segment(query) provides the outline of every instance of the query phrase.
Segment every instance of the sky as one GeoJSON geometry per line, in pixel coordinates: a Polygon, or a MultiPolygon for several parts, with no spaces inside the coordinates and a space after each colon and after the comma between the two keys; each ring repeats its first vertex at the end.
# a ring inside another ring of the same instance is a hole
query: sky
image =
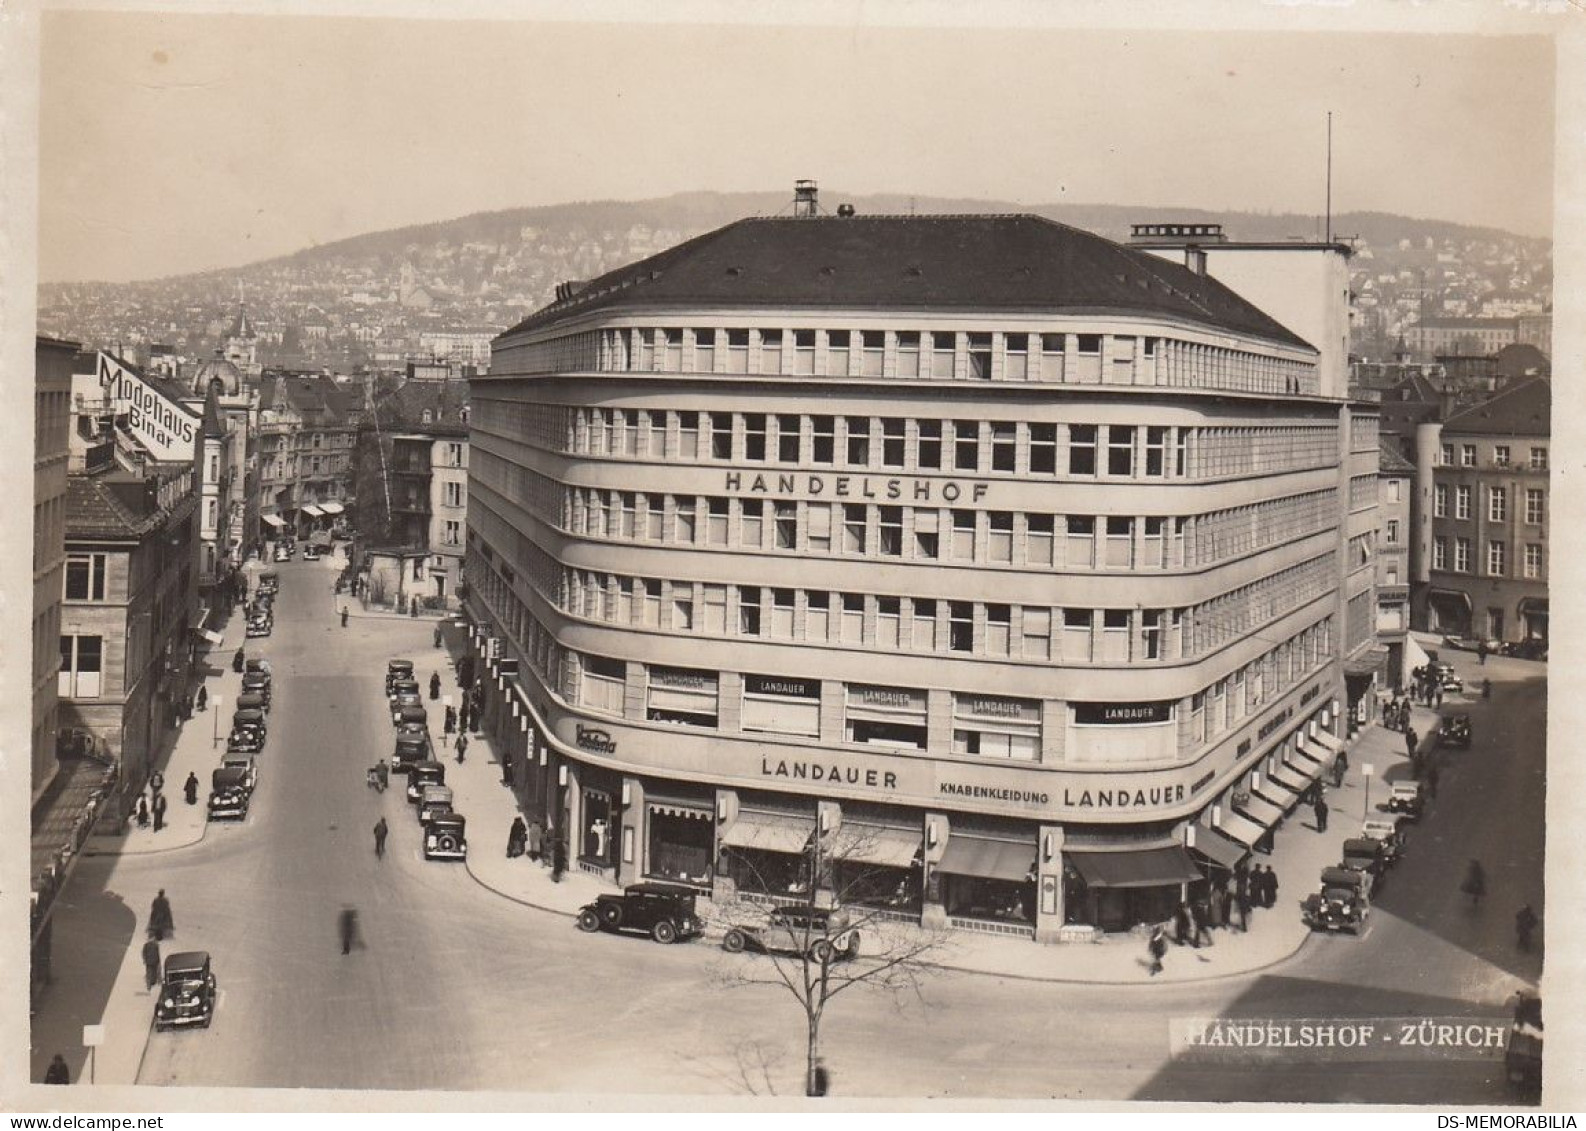
{"type": "Polygon", "coordinates": [[[39,70],[39,279],[124,281],[248,263],[357,234],[488,210],[595,199],[635,200],[694,190],[774,190],[811,176],[827,191],[988,198],[1031,205],[1063,201],[1321,214],[1325,199],[1326,111],[1333,111],[1333,211],[1381,210],[1547,236],[1553,224],[1554,60],[1545,36],[983,27],[652,24],[48,11],[41,18],[39,70]]]}

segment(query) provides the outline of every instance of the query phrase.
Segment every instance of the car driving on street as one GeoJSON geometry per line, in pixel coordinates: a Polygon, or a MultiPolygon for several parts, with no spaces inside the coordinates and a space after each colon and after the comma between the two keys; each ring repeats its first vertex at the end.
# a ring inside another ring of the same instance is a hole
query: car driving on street
{"type": "Polygon", "coordinates": [[[861,948],[860,932],[850,926],[850,914],[843,908],[778,907],[768,912],[763,921],[731,926],[723,937],[723,949],[734,953],[747,950],[758,953],[805,955],[816,962],[857,958],[861,948]]]}
{"type": "Polygon", "coordinates": [[[621,894],[600,894],[594,903],[586,904],[577,915],[576,925],[582,931],[638,932],[650,935],[656,942],[667,944],[696,937],[703,933],[703,924],[696,912],[696,891],[685,886],[653,882],[628,885],[621,894]]]}

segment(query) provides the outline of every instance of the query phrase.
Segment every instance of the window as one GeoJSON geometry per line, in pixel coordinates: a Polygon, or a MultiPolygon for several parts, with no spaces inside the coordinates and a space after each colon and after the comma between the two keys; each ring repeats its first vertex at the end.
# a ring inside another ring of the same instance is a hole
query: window
{"type": "Polygon", "coordinates": [[[931,469],[938,470],[942,468],[943,448],[943,430],[941,421],[920,421],[918,425],[919,436],[917,462],[920,469],[931,469]]]}
{"type": "Polygon", "coordinates": [[[750,636],[759,636],[761,632],[761,591],[759,587],[740,587],[739,620],[739,634],[750,636]]]}
{"type": "Polygon", "coordinates": [[[916,650],[933,652],[936,648],[936,633],[937,601],[917,598],[912,601],[912,647],[916,650]]]}
{"type": "Polygon", "coordinates": [[[1133,474],[1135,435],[1135,427],[1113,425],[1108,427],[1108,474],[1114,476],[1129,476],[1133,474]]]}
{"type": "Polygon", "coordinates": [[[673,602],[673,615],[672,626],[675,630],[684,631],[692,631],[694,626],[694,612],[691,588],[686,587],[674,591],[673,602]]]}
{"type": "Polygon", "coordinates": [[[867,507],[862,504],[843,504],[843,553],[862,554],[866,552],[867,507]]]}
{"type": "Polygon", "coordinates": [[[795,330],[793,334],[794,344],[794,375],[813,375],[815,371],[815,346],[816,332],[812,330],[795,330]]]}
{"type": "Polygon", "coordinates": [[[1438,537],[1433,540],[1433,558],[1432,567],[1437,570],[1447,570],[1447,538],[1438,537]]]}
{"type": "Polygon", "coordinates": [[[1021,625],[1022,645],[1021,656],[1026,659],[1047,660],[1051,659],[1051,615],[1048,609],[1024,608],[1021,625]]]}
{"type": "Polygon", "coordinates": [[[1065,609],[1063,615],[1062,659],[1066,662],[1081,661],[1089,661],[1092,657],[1092,611],[1087,609],[1065,609]]]}
{"type": "Polygon", "coordinates": [[[1462,444],[1460,450],[1460,465],[1463,467],[1474,467],[1476,463],[1476,445],[1472,444],[1462,444]]]}
{"type": "Polygon", "coordinates": [[[464,446],[460,443],[447,443],[446,457],[447,465],[456,468],[463,466],[463,454],[464,446]]]}
{"type": "Polygon", "coordinates": [[[932,346],[931,367],[931,377],[936,378],[952,378],[954,374],[954,359],[956,343],[956,335],[952,332],[932,332],[931,337],[932,346]]]}
{"type": "Polygon", "coordinates": [[[830,595],[825,592],[810,592],[807,599],[806,630],[806,639],[825,642],[831,640],[830,605],[830,595]]]}
{"type": "Polygon", "coordinates": [[[1165,462],[1168,431],[1166,427],[1149,426],[1146,430],[1145,471],[1146,476],[1160,477],[1165,475],[1165,462]]]}
{"type": "Polygon", "coordinates": [[[1455,519],[1468,520],[1471,515],[1472,487],[1468,485],[1457,485],[1455,493],[1455,519]]]}
{"type": "Polygon", "coordinates": [[[1143,609],[1142,614],[1142,658],[1148,660],[1157,660],[1163,658],[1162,648],[1164,613],[1163,609],[1143,609]]]}
{"type": "Polygon", "coordinates": [[[694,496],[677,496],[676,501],[676,542],[683,544],[691,544],[695,543],[696,527],[696,500],[694,496]]]}
{"type": "Polygon", "coordinates": [[[699,413],[691,411],[678,413],[679,431],[679,455],[686,459],[698,458],[699,413]]]}
{"type": "Polygon", "coordinates": [[[974,557],[975,529],[976,525],[976,512],[967,510],[953,510],[951,514],[952,530],[952,557],[957,560],[972,561],[974,557]]]}
{"type": "Polygon", "coordinates": [[[778,436],[778,458],[781,463],[797,463],[800,458],[800,417],[793,415],[778,415],[776,419],[778,436]]]}
{"type": "Polygon", "coordinates": [[[106,587],[107,555],[100,553],[75,553],[67,556],[65,574],[65,591],[64,596],[66,600],[105,600],[106,587]]]}
{"type": "Polygon", "coordinates": [[[1493,460],[1494,464],[1499,467],[1508,467],[1511,461],[1511,448],[1507,445],[1495,445],[1493,460]]]}
{"type": "Polygon", "coordinates": [[[744,457],[746,461],[762,462],[766,461],[766,451],[767,419],[766,414],[745,414],[745,446],[744,457]]]}
{"type": "Polygon", "coordinates": [[[723,547],[728,544],[729,499],[713,497],[707,501],[707,544],[723,547]]]}
{"type": "Polygon", "coordinates": [[[99,698],[102,692],[103,637],[96,635],[63,635],[59,638],[61,659],[58,680],[58,694],[63,697],[86,699],[99,698]]]}
{"type": "Polygon", "coordinates": [[[986,635],[985,648],[986,654],[994,656],[1006,656],[1010,655],[1011,639],[1011,610],[1008,604],[993,603],[986,606],[986,635]]]}
{"type": "Polygon", "coordinates": [[[1544,520],[1544,491],[1539,488],[1527,488],[1525,494],[1525,521],[1529,524],[1541,524],[1544,520]]]}
{"type": "Polygon", "coordinates": [[[1141,568],[1158,569],[1167,568],[1165,529],[1166,518],[1158,517],[1146,517],[1144,521],[1143,540],[1143,559],[1140,563],[1141,568]]]}
{"type": "Polygon", "coordinates": [[[939,512],[932,510],[915,510],[914,518],[915,558],[935,560],[939,557],[939,512]]]}
{"type": "Polygon", "coordinates": [[[1491,576],[1504,576],[1506,567],[1506,547],[1504,542],[1497,540],[1492,540],[1488,542],[1487,565],[1487,574],[1491,576]]]}
{"type": "Polygon", "coordinates": [[[957,652],[971,652],[973,648],[973,603],[955,601],[949,603],[949,634],[948,641],[950,650],[957,652]]]}
{"type": "Polygon", "coordinates": [[[1099,355],[1101,351],[1101,334],[1081,334],[1077,336],[1077,352],[1082,355],[1099,355]]]}
{"type": "Polygon", "coordinates": [[[1548,449],[1543,447],[1531,447],[1529,453],[1529,468],[1534,471],[1544,471],[1548,469],[1548,449]]]}
{"type": "Polygon", "coordinates": [[[1399,543],[1400,530],[1400,524],[1398,519],[1391,519],[1386,522],[1385,537],[1387,544],[1391,545],[1395,545],[1399,543]]]}
{"type": "Polygon", "coordinates": [[[808,507],[808,547],[812,552],[827,553],[831,548],[832,526],[832,513],[830,504],[820,504],[810,503],[808,507]]]}
{"type": "Polygon", "coordinates": [[[900,331],[897,336],[897,376],[901,378],[914,378],[920,376],[921,342],[920,332],[915,331],[900,331]]]}
{"type": "Polygon", "coordinates": [[[664,514],[664,500],[661,496],[649,495],[643,496],[644,520],[644,537],[649,540],[656,541],[661,541],[663,528],[664,514]]]}
{"type": "Polygon", "coordinates": [[[900,647],[901,599],[894,596],[879,596],[877,600],[876,646],[894,650],[900,647]]]}
{"type": "Polygon", "coordinates": [[[1011,422],[993,422],[990,427],[991,431],[991,467],[992,471],[1013,472],[1016,466],[1016,445],[1017,427],[1011,422]]]}
{"type": "Polygon", "coordinates": [[[974,471],[979,468],[979,422],[957,421],[954,425],[954,467],[959,470],[974,471]]]}
{"type": "Polygon", "coordinates": [[[846,443],[847,463],[853,466],[863,467],[869,465],[870,421],[868,417],[846,417],[847,436],[846,443]]]}
{"type": "Polygon", "coordinates": [[[742,500],[741,507],[741,544],[747,548],[759,548],[763,545],[764,535],[764,515],[765,505],[763,499],[742,500]]]}
{"type": "Polygon", "coordinates": [[[887,418],[882,421],[882,465],[891,468],[901,468],[905,466],[906,444],[906,425],[904,420],[895,418],[887,418]]]}
{"type": "Polygon", "coordinates": [[[1440,466],[1452,466],[1454,463],[1454,451],[1452,443],[1445,443],[1440,446],[1439,459],[1440,466]]]}
{"type": "Polygon", "coordinates": [[[971,333],[967,335],[968,341],[967,359],[968,363],[968,374],[971,379],[989,380],[992,375],[992,336],[988,333],[971,333]]]}
{"type": "Polygon", "coordinates": [[[902,556],[902,508],[895,506],[880,506],[879,511],[879,552],[887,556],[902,556]]]}
{"type": "Polygon", "coordinates": [[[1056,474],[1056,426],[1052,424],[1031,424],[1029,428],[1030,446],[1029,453],[1030,473],[1035,474],[1056,474]]]}
{"type": "Polygon", "coordinates": [[[878,377],[883,376],[885,336],[885,331],[862,331],[861,336],[861,374],[866,377],[878,377]]]}
{"type": "Polygon", "coordinates": [[[709,413],[708,417],[710,425],[711,456],[715,459],[728,460],[732,458],[733,420],[731,413],[709,413]]]}
{"type": "Polygon", "coordinates": [[[682,344],[682,329],[670,328],[663,331],[665,347],[663,371],[672,372],[681,372],[682,344]]]}
{"type": "Polygon", "coordinates": [[[1011,333],[1004,336],[1005,358],[1005,377],[1010,380],[1026,380],[1029,374],[1028,363],[1029,335],[1025,333],[1011,333]]]}
{"type": "Polygon", "coordinates": [[[791,589],[779,588],[772,590],[772,612],[771,635],[789,640],[793,635],[795,608],[795,592],[791,589]]]}
{"type": "Polygon", "coordinates": [[[1130,611],[1126,609],[1108,609],[1103,611],[1102,653],[1100,659],[1104,662],[1126,662],[1129,658],[1129,643],[1130,611]]]}
{"type": "Polygon", "coordinates": [[[729,329],[727,333],[728,371],[742,375],[748,372],[749,334],[748,329],[729,329]]]}
{"type": "Polygon", "coordinates": [[[445,524],[444,543],[450,546],[461,546],[462,530],[462,523],[455,520],[446,520],[445,524]]]}
{"type": "Polygon", "coordinates": [[[1031,514],[1026,517],[1026,559],[1029,565],[1048,566],[1053,565],[1054,535],[1054,523],[1053,516],[1046,514],[1031,514]]]}
{"type": "Polygon", "coordinates": [[[1507,490],[1503,487],[1490,487],[1488,491],[1488,522],[1507,522],[1507,490]]]}
{"type": "Polygon", "coordinates": [[[1041,351],[1041,377],[1046,380],[1061,380],[1064,375],[1064,367],[1065,335],[1058,333],[1047,333],[1040,335],[1041,351]]]}
{"type": "Polygon", "coordinates": [[[1012,563],[1013,527],[1015,518],[1011,512],[992,511],[988,513],[988,558],[991,562],[1004,563],[1012,563]]]}
{"type": "Polygon", "coordinates": [[[796,548],[797,514],[796,503],[788,501],[776,501],[774,505],[775,545],[777,549],[792,549],[796,548]]]}
{"type": "Polygon", "coordinates": [[[776,375],[782,372],[782,355],[783,335],[781,330],[762,330],[760,335],[761,341],[761,374],[776,375]]]}
{"type": "Polygon", "coordinates": [[[835,418],[831,416],[816,416],[812,418],[813,440],[811,460],[815,463],[830,465],[835,462],[835,418]]]}
{"type": "Polygon", "coordinates": [[[1541,576],[1542,554],[1542,548],[1540,544],[1531,543],[1525,545],[1523,562],[1524,576],[1529,579],[1535,579],[1541,576]]]}
{"type": "Polygon", "coordinates": [[[1095,520],[1089,516],[1071,516],[1066,519],[1067,528],[1066,553],[1065,564],[1070,567],[1089,568],[1094,566],[1095,520]]]}
{"type": "Polygon", "coordinates": [[[1070,425],[1069,430],[1069,475],[1095,475],[1096,469],[1097,425],[1070,425]]]}
{"type": "Polygon", "coordinates": [[[1114,516],[1106,518],[1106,538],[1105,565],[1110,568],[1119,568],[1126,569],[1132,567],[1133,520],[1128,517],[1119,517],[1114,516]]]}
{"type": "Polygon", "coordinates": [[[447,507],[463,507],[463,484],[454,481],[444,483],[444,502],[447,507]]]}
{"type": "Polygon", "coordinates": [[[1448,509],[1448,489],[1446,484],[1436,484],[1434,488],[1433,505],[1434,517],[1443,518],[1447,517],[1448,509]]]}
{"type": "Polygon", "coordinates": [[[706,634],[725,635],[727,620],[727,590],[725,585],[706,584],[702,586],[701,599],[702,629],[706,634]]]}
{"type": "Polygon", "coordinates": [[[1467,538],[1455,538],[1455,561],[1454,568],[1455,572],[1468,573],[1471,568],[1471,541],[1467,538]]]}
{"type": "Polygon", "coordinates": [[[830,331],[827,335],[827,376],[848,377],[851,347],[851,337],[849,331],[830,331]]]}
{"type": "Polygon", "coordinates": [[[860,594],[844,593],[841,597],[841,638],[844,643],[861,643],[863,638],[864,604],[864,596],[860,594]]]}

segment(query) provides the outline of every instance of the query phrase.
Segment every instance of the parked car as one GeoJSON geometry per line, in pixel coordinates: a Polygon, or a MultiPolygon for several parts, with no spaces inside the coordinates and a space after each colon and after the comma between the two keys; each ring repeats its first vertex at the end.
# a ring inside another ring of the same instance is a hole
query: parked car
{"type": "Polygon", "coordinates": [[[427,712],[421,703],[401,701],[393,711],[392,717],[393,725],[400,728],[428,730],[427,712]]]}
{"type": "Polygon", "coordinates": [[[417,680],[407,677],[388,681],[387,697],[390,704],[394,709],[400,696],[409,695],[422,702],[421,688],[417,680]]]}
{"type": "Polygon", "coordinates": [[[1369,914],[1368,878],[1361,873],[1341,867],[1333,867],[1322,870],[1319,890],[1307,896],[1301,903],[1303,920],[1314,930],[1347,931],[1358,934],[1363,928],[1369,914]]]}
{"type": "Polygon", "coordinates": [[[418,804],[418,818],[421,826],[427,826],[435,816],[452,811],[454,800],[454,793],[450,788],[443,785],[425,785],[422,789],[418,804]]]}
{"type": "Polygon", "coordinates": [[[466,819],[459,813],[450,811],[434,816],[424,829],[423,855],[425,860],[444,859],[466,859],[467,850],[466,831],[466,819]]]}
{"type": "Polygon", "coordinates": [[[581,909],[576,920],[579,929],[588,932],[603,930],[615,932],[630,931],[647,933],[657,942],[665,944],[696,937],[703,932],[703,924],[696,913],[694,889],[678,885],[653,882],[628,885],[621,894],[602,894],[581,909]]]}
{"type": "Polygon", "coordinates": [[[293,554],[292,547],[283,543],[277,543],[273,555],[273,560],[278,563],[290,561],[293,554]]]}
{"type": "Polygon", "coordinates": [[[277,571],[271,570],[265,570],[259,575],[258,590],[259,595],[272,594],[279,590],[279,575],[277,571]]]}
{"type": "Polygon", "coordinates": [[[251,793],[257,786],[258,775],[256,758],[251,754],[239,752],[228,752],[223,756],[221,766],[227,769],[233,769],[243,772],[243,786],[251,793]]]}
{"type": "Polygon", "coordinates": [[[425,786],[445,784],[445,766],[437,761],[427,760],[411,764],[408,769],[408,782],[406,790],[407,799],[411,803],[418,804],[425,786]]]}
{"type": "Polygon", "coordinates": [[[1521,659],[1546,661],[1548,656],[1548,642],[1543,638],[1532,637],[1521,641],[1508,643],[1502,646],[1503,655],[1521,659]]]}
{"type": "Polygon", "coordinates": [[[1420,783],[1412,780],[1406,780],[1390,783],[1387,807],[1389,812],[1402,814],[1410,820],[1418,819],[1421,814],[1423,806],[1423,798],[1420,783]]]}
{"type": "Polygon", "coordinates": [[[1367,819],[1362,824],[1362,836],[1376,840],[1382,847],[1383,864],[1390,866],[1404,853],[1404,837],[1400,827],[1400,819],[1396,816],[1390,819],[1367,819]]]}
{"type": "Polygon", "coordinates": [[[216,1003],[217,985],[209,954],[203,951],[173,953],[165,959],[162,982],[156,1002],[155,1024],[156,1030],[193,1025],[210,1027],[216,1003]]]}
{"type": "Polygon", "coordinates": [[[1339,866],[1365,875],[1369,881],[1366,885],[1366,895],[1374,894],[1380,886],[1386,870],[1382,845],[1375,838],[1361,837],[1345,840],[1342,847],[1342,859],[1339,866]]]}
{"type": "Polygon", "coordinates": [[[236,699],[236,707],[237,711],[248,710],[253,710],[264,712],[268,710],[269,704],[267,697],[256,692],[245,691],[236,699]]]}
{"type": "Polygon", "coordinates": [[[313,544],[309,544],[304,549],[302,557],[305,562],[316,561],[321,557],[321,551],[319,547],[313,544]]]}
{"type": "Polygon", "coordinates": [[[431,745],[427,733],[407,731],[399,731],[396,737],[395,745],[391,761],[391,771],[397,773],[407,773],[413,765],[431,760],[431,745]]]}
{"type": "Polygon", "coordinates": [[[255,673],[272,674],[272,666],[267,659],[260,657],[252,657],[245,660],[244,674],[255,673]]]}
{"type": "Polygon", "coordinates": [[[212,786],[208,801],[208,811],[207,816],[209,820],[231,819],[245,819],[249,808],[250,794],[245,771],[223,766],[212,771],[212,786]]]}
{"type": "Polygon", "coordinates": [[[242,678],[241,688],[244,693],[250,693],[262,696],[268,704],[271,696],[273,682],[271,675],[265,672],[253,672],[245,671],[242,678]]]}
{"type": "Polygon", "coordinates": [[[262,730],[255,728],[233,728],[228,737],[227,754],[256,754],[262,752],[265,742],[265,736],[262,730]]]}
{"type": "Polygon", "coordinates": [[[1442,745],[1461,748],[1469,748],[1472,740],[1471,720],[1469,714],[1455,714],[1443,717],[1439,729],[1439,740],[1442,745]]]}
{"type": "Polygon", "coordinates": [[[1451,664],[1445,661],[1433,660],[1430,664],[1433,676],[1437,684],[1446,692],[1457,692],[1463,690],[1463,683],[1451,664]]]}
{"type": "Polygon", "coordinates": [[[412,660],[404,659],[388,659],[385,681],[385,687],[387,695],[391,695],[393,683],[399,679],[413,680],[414,665],[412,660]]]}
{"type": "Polygon", "coordinates": [[[267,726],[265,713],[262,709],[250,707],[239,707],[234,713],[232,723],[233,733],[239,730],[250,729],[257,730],[262,738],[267,736],[267,726]]]}
{"type": "Polygon", "coordinates": [[[256,618],[248,620],[244,635],[249,639],[269,637],[272,633],[273,621],[269,618],[256,618]]]}
{"type": "Polygon", "coordinates": [[[723,938],[723,949],[733,953],[746,950],[761,953],[804,955],[817,963],[857,958],[861,948],[860,932],[850,926],[851,918],[845,908],[813,909],[805,907],[781,907],[770,911],[763,922],[730,927],[723,938]]]}

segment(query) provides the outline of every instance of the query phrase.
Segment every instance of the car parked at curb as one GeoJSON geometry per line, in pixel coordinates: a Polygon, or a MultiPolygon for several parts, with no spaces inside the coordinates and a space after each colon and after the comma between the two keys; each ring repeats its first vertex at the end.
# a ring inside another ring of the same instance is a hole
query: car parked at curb
{"type": "Polygon", "coordinates": [[[1471,746],[1472,738],[1471,720],[1469,714],[1453,714],[1443,718],[1439,727],[1439,741],[1441,745],[1467,749],[1471,746]]]}
{"type": "Polygon", "coordinates": [[[723,949],[732,953],[743,951],[790,955],[803,955],[817,963],[858,958],[861,948],[861,932],[851,926],[851,915],[843,908],[778,907],[770,910],[763,922],[735,925],[729,928],[723,938],[723,949]]]}
{"type": "Polygon", "coordinates": [[[1301,902],[1302,916],[1306,924],[1314,930],[1362,932],[1369,913],[1369,878],[1362,873],[1341,867],[1330,867],[1322,870],[1319,891],[1310,894],[1301,902]]]}
{"type": "Polygon", "coordinates": [[[703,933],[703,923],[696,912],[696,890],[685,886],[655,882],[628,885],[621,893],[599,895],[596,900],[580,909],[575,923],[582,931],[638,932],[647,934],[657,942],[667,944],[696,937],[703,933]]]}
{"type": "Polygon", "coordinates": [[[423,856],[425,860],[444,859],[465,860],[467,854],[466,821],[463,815],[451,810],[433,817],[424,828],[423,856]]]}
{"type": "Polygon", "coordinates": [[[221,768],[238,770],[242,772],[244,787],[251,793],[256,788],[258,779],[257,760],[252,754],[228,751],[222,758],[221,768]]]}
{"type": "Polygon", "coordinates": [[[195,1025],[207,1028],[211,1024],[216,1003],[217,985],[209,953],[202,951],[174,953],[165,959],[162,981],[156,1001],[155,1026],[157,1030],[195,1025]]]}
{"type": "Polygon", "coordinates": [[[416,805],[420,800],[425,786],[445,785],[445,766],[437,761],[428,760],[410,764],[408,770],[408,781],[406,789],[407,800],[416,805]]]}
{"type": "Polygon", "coordinates": [[[227,819],[242,820],[247,817],[251,794],[246,784],[246,773],[242,769],[222,767],[212,770],[212,786],[207,805],[207,819],[212,821],[227,819]]]}

